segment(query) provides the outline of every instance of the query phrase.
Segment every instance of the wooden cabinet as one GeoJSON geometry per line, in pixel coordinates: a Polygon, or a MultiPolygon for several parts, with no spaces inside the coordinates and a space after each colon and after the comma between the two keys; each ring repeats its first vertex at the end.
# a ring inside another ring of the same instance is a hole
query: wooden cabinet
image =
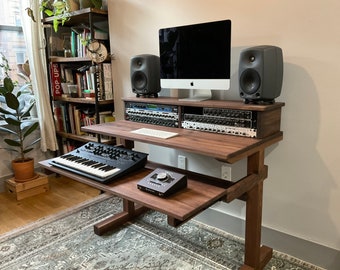
{"type": "Polygon", "coordinates": [[[113,89],[111,70],[111,60],[110,53],[104,61],[99,63],[93,59],[96,53],[89,53],[86,44],[93,44],[94,41],[98,41],[99,46],[110,52],[109,44],[108,29],[108,15],[107,11],[93,8],[87,8],[71,12],[69,18],[63,26],[59,25],[58,32],[54,32],[52,25],[54,17],[48,17],[43,19],[47,44],[47,63],[49,70],[51,105],[55,118],[58,141],[62,152],[69,151],[85,142],[92,141],[114,141],[114,138],[104,138],[95,134],[87,133],[80,130],[82,126],[94,124],[98,124],[102,122],[115,120],[113,116],[114,112],[113,89]]]}

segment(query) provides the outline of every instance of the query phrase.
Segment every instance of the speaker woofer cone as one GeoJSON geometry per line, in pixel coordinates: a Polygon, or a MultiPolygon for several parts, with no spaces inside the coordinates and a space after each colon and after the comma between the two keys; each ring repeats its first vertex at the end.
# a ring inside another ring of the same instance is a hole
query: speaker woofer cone
{"type": "Polygon", "coordinates": [[[257,92],[261,85],[261,78],[257,71],[253,69],[249,68],[245,70],[244,70],[241,75],[240,78],[240,87],[243,91],[245,93],[249,95],[253,94],[257,92]]]}
{"type": "Polygon", "coordinates": [[[147,85],[147,78],[145,74],[142,72],[138,71],[134,73],[132,77],[133,85],[133,89],[136,89],[140,91],[145,89],[147,85]]]}

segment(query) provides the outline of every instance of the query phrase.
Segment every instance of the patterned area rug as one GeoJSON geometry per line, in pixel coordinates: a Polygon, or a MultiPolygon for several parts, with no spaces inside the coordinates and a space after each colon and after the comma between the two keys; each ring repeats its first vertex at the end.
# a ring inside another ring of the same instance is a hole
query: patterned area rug
{"type": "MultiPolygon", "coordinates": [[[[4,235],[0,236],[0,269],[91,269],[135,269],[185,269],[238,269],[243,263],[244,246],[242,240],[222,231],[195,221],[190,221],[176,229],[167,225],[166,215],[150,211],[134,221],[102,236],[98,236],[93,233],[93,225],[99,221],[116,213],[121,210],[121,200],[116,197],[108,196],[104,194],[94,200],[58,215],[43,219],[28,226],[4,235]]],[[[309,264],[279,253],[274,252],[274,256],[265,269],[292,269],[297,270],[320,269],[309,264]]]]}

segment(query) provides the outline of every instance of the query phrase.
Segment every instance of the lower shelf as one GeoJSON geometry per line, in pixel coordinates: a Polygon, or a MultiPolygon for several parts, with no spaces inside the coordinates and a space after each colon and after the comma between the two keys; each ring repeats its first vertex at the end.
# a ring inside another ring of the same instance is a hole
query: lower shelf
{"type": "Polygon", "coordinates": [[[177,223],[176,220],[183,222],[191,218],[210,206],[215,202],[224,198],[226,194],[226,188],[220,187],[199,181],[190,177],[188,179],[188,187],[166,198],[161,198],[151,194],[141,191],[137,187],[137,183],[152,171],[152,169],[145,168],[129,174],[109,184],[103,184],[85,177],[60,169],[49,164],[48,160],[39,162],[41,166],[48,170],[71,178],[78,181],[128,200],[151,209],[158,211],[167,215],[173,219],[175,219],[174,224],[177,223]]]}

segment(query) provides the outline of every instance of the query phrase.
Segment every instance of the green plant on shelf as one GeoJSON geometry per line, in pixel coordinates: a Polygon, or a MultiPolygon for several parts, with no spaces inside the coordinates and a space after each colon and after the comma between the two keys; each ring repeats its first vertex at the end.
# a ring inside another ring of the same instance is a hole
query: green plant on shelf
{"type": "Polygon", "coordinates": [[[55,1],[51,4],[51,0],[42,0],[40,3],[40,10],[45,13],[48,17],[54,16],[53,23],[53,28],[56,33],[58,30],[59,25],[64,25],[65,22],[69,20],[70,16],[68,0],[59,0],[55,1]]]}

